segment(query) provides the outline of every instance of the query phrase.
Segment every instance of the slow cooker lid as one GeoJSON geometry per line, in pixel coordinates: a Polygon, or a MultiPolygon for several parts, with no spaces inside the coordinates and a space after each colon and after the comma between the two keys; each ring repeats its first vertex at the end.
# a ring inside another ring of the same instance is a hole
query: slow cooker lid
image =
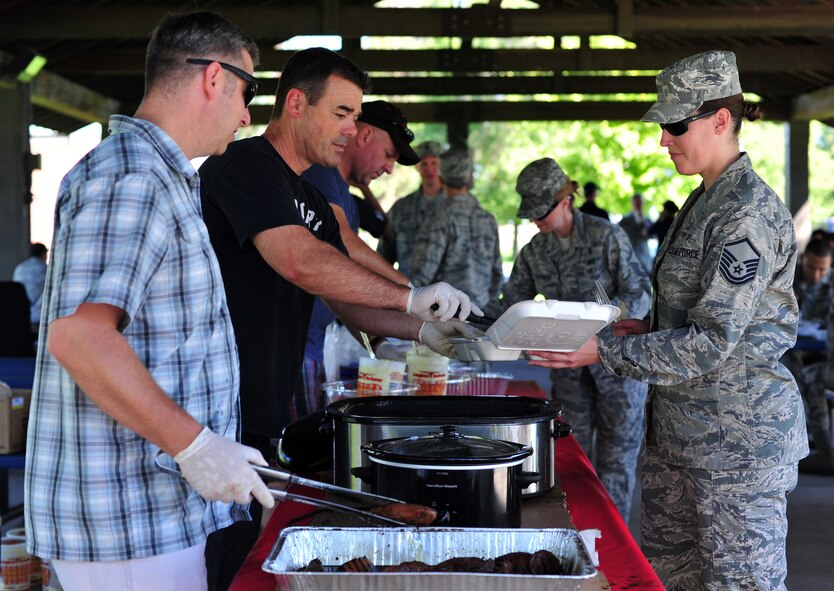
{"type": "Polygon", "coordinates": [[[374,457],[399,462],[453,464],[459,463],[472,464],[488,463],[492,464],[510,462],[532,455],[532,448],[515,443],[461,434],[454,425],[444,425],[441,432],[433,432],[425,435],[383,440],[363,444],[362,449],[374,457]]]}
{"type": "Polygon", "coordinates": [[[436,397],[418,396],[377,396],[342,400],[330,404],[326,410],[328,417],[349,423],[368,424],[401,424],[405,425],[424,424],[464,424],[468,425],[495,424],[527,424],[551,420],[561,417],[562,411],[561,405],[552,401],[527,397],[505,396],[444,396],[440,401],[436,397]]]}

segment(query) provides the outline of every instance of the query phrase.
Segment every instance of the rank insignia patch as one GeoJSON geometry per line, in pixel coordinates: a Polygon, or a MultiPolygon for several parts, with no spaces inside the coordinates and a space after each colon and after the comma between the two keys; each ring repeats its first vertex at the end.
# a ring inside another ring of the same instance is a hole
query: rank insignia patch
{"type": "Polygon", "coordinates": [[[760,255],[746,237],[734,241],[725,243],[722,250],[719,266],[720,273],[730,284],[737,285],[748,283],[755,277],[760,261],[760,255]]]}

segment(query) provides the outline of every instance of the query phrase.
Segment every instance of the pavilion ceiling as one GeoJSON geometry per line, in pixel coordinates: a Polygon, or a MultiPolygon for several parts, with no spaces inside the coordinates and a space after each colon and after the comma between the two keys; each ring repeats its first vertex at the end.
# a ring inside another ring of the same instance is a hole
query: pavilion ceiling
{"type": "MultiPolygon", "coordinates": [[[[529,9],[507,9],[507,2],[492,1],[467,8],[386,8],[387,4],[358,0],[207,0],[184,2],[149,0],[0,0],[0,56],[8,57],[26,46],[47,57],[46,69],[30,85],[35,123],[67,132],[116,111],[133,112],[142,95],[144,49],[151,29],[165,12],[199,9],[216,10],[255,36],[262,52],[260,71],[277,73],[291,52],[274,49],[275,45],[297,35],[341,35],[343,53],[372,74],[372,94],[400,102],[411,121],[484,120],[628,120],[638,118],[646,109],[654,89],[653,73],[680,57],[712,48],[731,49],[737,54],[744,91],[761,97],[769,120],[834,120],[834,0],[765,0],[553,0],[526,3],[529,9]],[[594,41],[598,36],[616,35],[629,42],[627,48],[603,49],[594,41]],[[441,38],[440,49],[419,49],[415,37],[441,38]],[[390,38],[381,48],[363,49],[361,38],[390,38]],[[552,47],[535,48],[530,38],[553,38],[552,47]]],[[[265,123],[271,111],[271,99],[251,108],[254,123],[265,123]]],[[[275,91],[276,79],[265,74],[262,87],[267,97],[275,91]]]]}

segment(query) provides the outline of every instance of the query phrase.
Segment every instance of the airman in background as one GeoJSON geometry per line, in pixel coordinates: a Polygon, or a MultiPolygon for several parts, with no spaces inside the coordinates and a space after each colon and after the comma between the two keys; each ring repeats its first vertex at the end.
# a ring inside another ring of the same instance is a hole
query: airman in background
{"type": "Polygon", "coordinates": [[[417,236],[411,262],[411,281],[417,287],[438,281],[450,282],[463,291],[480,307],[498,296],[503,276],[497,224],[494,216],[483,209],[468,188],[472,181],[472,155],[468,149],[455,148],[442,154],[440,158],[440,175],[446,188],[446,197],[434,213],[426,218],[417,236]]]}
{"type": "MultiPolygon", "coordinates": [[[[620,305],[628,316],[642,318],[648,313],[650,302],[650,282],[645,270],[633,252],[628,238],[621,228],[601,218],[584,214],[572,207],[569,197],[573,190],[573,185],[555,159],[543,158],[527,165],[519,174],[516,189],[522,198],[517,217],[534,220],[540,231],[519,253],[508,281],[503,287],[501,300],[490,304],[487,313],[497,316],[513,304],[543,294],[546,298],[569,301],[594,301],[595,281],[600,281],[614,305],[620,305]]],[[[554,369],[551,373],[552,397],[563,405],[565,420],[572,425],[574,435],[589,457],[596,456],[595,466],[598,474],[624,519],[629,518],[636,477],[636,467],[643,435],[643,408],[648,386],[635,380],[610,374],[599,365],[586,368],[554,369]],[[597,453],[593,454],[594,431],[597,453]]]]}
{"type": "Polygon", "coordinates": [[[417,190],[399,199],[387,213],[392,232],[390,236],[384,235],[378,246],[378,252],[392,264],[397,263],[400,271],[409,278],[411,273],[410,264],[417,235],[424,220],[434,212],[444,200],[446,195],[440,175],[440,163],[439,158],[445,149],[439,142],[427,141],[416,145],[415,150],[420,159],[416,167],[421,177],[421,185],[417,190]]]}

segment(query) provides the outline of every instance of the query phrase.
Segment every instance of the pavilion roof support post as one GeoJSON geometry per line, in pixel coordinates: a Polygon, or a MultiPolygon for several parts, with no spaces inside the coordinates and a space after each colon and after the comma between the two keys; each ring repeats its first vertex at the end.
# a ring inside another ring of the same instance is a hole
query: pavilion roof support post
{"type": "Polygon", "coordinates": [[[785,202],[794,219],[797,233],[800,242],[804,242],[811,233],[811,224],[809,190],[809,164],[808,149],[810,133],[810,125],[809,121],[792,120],[785,124],[785,202]]]}
{"type": "Polygon", "coordinates": [[[617,35],[623,38],[631,38],[634,34],[634,9],[633,0],[618,0],[617,5],[617,19],[616,23],[617,31],[617,35]]]}
{"type": "Polygon", "coordinates": [[[0,177],[0,280],[10,280],[15,266],[27,256],[30,239],[29,204],[31,200],[30,187],[31,172],[26,165],[30,161],[29,124],[31,120],[30,89],[29,85],[17,84],[12,86],[0,86],[0,128],[6,131],[0,135],[0,161],[6,164],[0,177]]]}
{"type": "Polygon", "coordinates": [[[447,140],[450,147],[455,147],[459,148],[468,146],[469,124],[469,119],[465,116],[463,112],[452,112],[446,120],[447,132],[447,140]]]}

